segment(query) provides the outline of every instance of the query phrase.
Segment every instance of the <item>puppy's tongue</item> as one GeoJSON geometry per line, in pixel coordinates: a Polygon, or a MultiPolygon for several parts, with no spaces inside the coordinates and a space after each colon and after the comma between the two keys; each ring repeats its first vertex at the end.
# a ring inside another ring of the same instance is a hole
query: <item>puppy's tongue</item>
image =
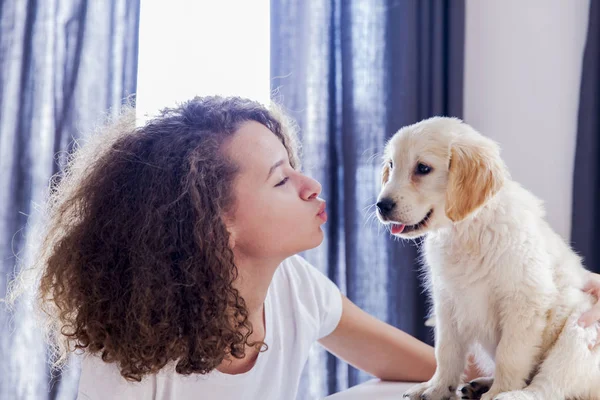
{"type": "Polygon", "coordinates": [[[404,224],[392,224],[391,231],[392,234],[398,234],[402,232],[404,230],[405,226],[404,224]]]}

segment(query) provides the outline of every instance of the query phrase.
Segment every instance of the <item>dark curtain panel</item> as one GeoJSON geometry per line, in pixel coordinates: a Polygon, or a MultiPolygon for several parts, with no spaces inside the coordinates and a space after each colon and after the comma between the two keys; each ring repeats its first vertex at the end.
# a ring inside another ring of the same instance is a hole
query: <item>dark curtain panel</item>
{"type": "MultiPolygon", "coordinates": [[[[401,127],[435,115],[462,116],[464,25],[465,1],[431,0],[313,0],[271,0],[271,73],[274,96],[297,120],[301,129],[304,169],[323,184],[323,196],[328,202],[330,219],[326,226],[326,239],[322,246],[305,254],[309,261],[329,275],[352,301],[368,312],[431,344],[432,331],[424,326],[428,307],[418,275],[418,244],[392,240],[374,217],[374,204],[380,188],[381,152],[387,139],[401,127]]],[[[316,398],[366,380],[368,376],[334,359],[315,346],[303,377],[298,399],[316,398]]]]}
{"type": "Polygon", "coordinates": [[[584,258],[584,262],[589,269],[600,272],[600,247],[598,243],[600,239],[600,213],[597,208],[600,203],[600,57],[600,2],[591,0],[590,7],[589,24],[582,69],[576,150],[573,184],[573,206],[571,239],[574,247],[584,258]]]}
{"type": "MultiPolygon", "coordinates": [[[[109,109],[117,113],[124,98],[136,91],[139,0],[92,1],[88,0],[1,0],[0,5],[0,284],[0,299],[5,297],[8,280],[13,276],[18,265],[26,263],[36,240],[26,229],[36,223],[36,209],[43,201],[49,178],[62,167],[73,140],[100,122],[109,109]]],[[[50,380],[46,347],[30,311],[31,295],[20,300],[14,314],[9,314],[4,306],[0,303],[0,399],[75,399],[79,371],[75,360],[63,375],[50,380]]]]}

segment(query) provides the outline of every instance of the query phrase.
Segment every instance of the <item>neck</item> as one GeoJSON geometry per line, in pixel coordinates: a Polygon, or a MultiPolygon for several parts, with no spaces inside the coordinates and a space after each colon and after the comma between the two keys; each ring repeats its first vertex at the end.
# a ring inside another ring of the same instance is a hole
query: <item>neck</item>
{"type": "Polygon", "coordinates": [[[238,272],[238,277],[235,282],[234,285],[244,299],[250,314],[255,313],[261,310],[266,297],[267,292],[275,272],[282,260],[275,260],[270,262],[265,260],[258,260],[235,255],[235,261],[238,272]]]}
{"type": "MultiPolygon", "coordinates": [[[[248,343],[261,342],[265,340],[266,329],[264,317],[264,304],[267,292],[275,272],[282,260],[259,260],[239,254],[235,253],[235,261],[238,272],[238,276],[233,286],[238,290],[239,294],[244,300],[248,314],[248,321],[252,326],[252,332],[247,341],[248,343]]],[[[258,356],[259,349],[246,345],[245,350],[245,356],[241,359],[230,357],[226,358],[218,368],[219,371],[231,374],[237,374],[249,371],[254,365],[258,356]]]]}

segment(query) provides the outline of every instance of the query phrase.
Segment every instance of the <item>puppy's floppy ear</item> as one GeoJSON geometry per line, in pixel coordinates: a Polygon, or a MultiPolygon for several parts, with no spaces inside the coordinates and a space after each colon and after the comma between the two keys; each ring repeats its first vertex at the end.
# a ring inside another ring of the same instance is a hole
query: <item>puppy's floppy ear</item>
{"type": "Polygon", "coordinates": [[[505,167],[500,157],[497,145],[489,139],[483,138],[476,140],[470,138],[452,144],[450,148],[450,162],[445,212],[448,218],[454,222],[462,220],[480,207],[498,192],[502,186],[506,175],[505,167]]]}
{"type": "Polygon", "coordinates": [[[389,163],[390,162],[386,161],[385,162],[382,169],[382,185],[384,185],[388,182],[389,178],[390,170],[389,163]]]}

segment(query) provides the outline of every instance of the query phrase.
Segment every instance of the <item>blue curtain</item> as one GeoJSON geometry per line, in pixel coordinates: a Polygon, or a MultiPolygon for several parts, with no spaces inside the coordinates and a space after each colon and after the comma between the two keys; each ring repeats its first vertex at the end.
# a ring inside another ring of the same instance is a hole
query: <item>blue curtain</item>
{"type": "MultiPolygon", "coordinates": [[[[139,0],[90,1],[86,0],[2,0],[0,4],[0,182],[0,299],[6,296],[7,283],[14,275],[15,267],[28,260],[36,240],[28,227],[35,226],[38,215],[35,208],[43,203],[49,178],[62,167],[73,140],[80,137],[80,132],[88,132],[104,118],[107,108],[118,114],[123,99],[136,91],[139,0]]],[[[0,399],[75,399],[79,371],[76,361],[61,375],[50,378],[46,348],[40,333],[36,328],[30,308],[31,295],[19,303],[13,315],[0,302],[0,399]]]]}
{"type": "Polygon", "coordinates": [[[600,203],[600,74],[600,2],[591,0],[587,38],[584,54],[581,79],[575,164],[573,180],[573,197],[571,238],[574,249],[581,254],[587,267],[600,273],[600,248],[598,244],[600,237],[600,213],[597,208],[600,203]]]}
{"type": "MultiPolygon", "coordinates": [[[[298,121],[301,131],[304,170],[323,184],[323,195],[329,203],[330,219],[326,226],[326,239],[322,246],[305,254],[309,261],[329,275],[349,298],[366,311],[429,343],[433,341],[432,333],[424,324],[428,310],[426,296],[419,281],[418,244],[392,240],[374,217],[374,204],[380,188],[381,152],[387,139],[401,127],[435,115],[462,116],[462,107],[465,3],[461,0],[311,0],[271,0],[271,76],[274,96],[298,121]]],[[[304,374],[298,399],[318,398],[364,381],[371,377],[339,361],[315,346],[304,374]]]]}

